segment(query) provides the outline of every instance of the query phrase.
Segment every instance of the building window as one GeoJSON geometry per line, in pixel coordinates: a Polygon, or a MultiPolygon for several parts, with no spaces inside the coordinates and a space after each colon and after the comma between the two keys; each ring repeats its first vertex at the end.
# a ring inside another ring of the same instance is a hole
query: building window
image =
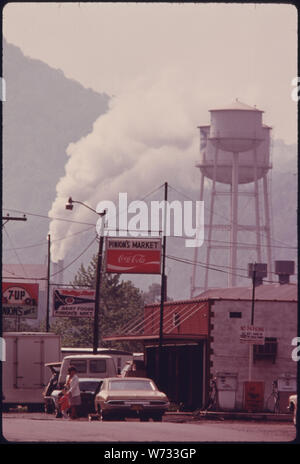
{"type": "Polygon", "coordinates": [[[265,359],[269,359],[274,363],[275,363],[277,352],[277,338],[271,337],[267,337],[266,336],[264,345],[253,345],[253,361],[255,362],[256,360],[265,359]]]}
{"type": "Polygon", "coordinates": [[[242,318],[242,313],[240,312],[230,312],[229,315],[230,318],[242,318]]]}

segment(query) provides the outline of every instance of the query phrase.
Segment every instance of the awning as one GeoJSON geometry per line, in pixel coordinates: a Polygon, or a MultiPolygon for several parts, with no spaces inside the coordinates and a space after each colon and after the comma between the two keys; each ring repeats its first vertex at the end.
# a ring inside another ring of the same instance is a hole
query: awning
{"type": "MultiPolygon", "coordinates": [[[[184,330],[180,331],[186,321],[194,316],[198,312],[207,308],[207,301],[199,300],[187,300],[189,301],[167,302],[164,303],[163,319],[163,339],[199,340],[207,337],[207,330],[200,331],[195,331],[195,333],[184,333],[184,330]]],[[[102,338],[107,341],[119,340],[117,341],[137,341],[158,340],[160,331],[160,304],[146,305],[143,315],[130,322],[117,334],[113,334],[102,338]]],[[[187,327],[185,323],[185,332],[187,327]]]]}
{"type": "MultiPolygon", "coordinates": [[[[159,340],[159,335],[113,335],[111,336],[103,337],[103,340],[108,341],[138,341],[146,343],[151,342],[157,343],[159,340]]],[[[200,340],[204,340],[208,337],[206,335],[186,334],[175,334],[171,335],[163,334],[163,340],[164,344],[171,343],[178,343],[199,342],[200,340]]]]}

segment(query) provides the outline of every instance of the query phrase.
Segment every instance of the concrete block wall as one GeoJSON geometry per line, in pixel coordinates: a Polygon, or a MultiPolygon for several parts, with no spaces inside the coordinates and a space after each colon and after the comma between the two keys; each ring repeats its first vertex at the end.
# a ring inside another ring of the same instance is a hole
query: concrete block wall
{"type": "MultiPolygon", "coordinates": [[[[244,402],[244,382],[249,380],[249,345],[240,341],[240,327],[244,324],[251,324],[251,301],[222,300],[214,302],[211,308],[211,334],[212,340],[211,345],[211,364],[210,373],[214,376],[219,372],[227,372],[238,373],[238,388],[236,394],[236,409],[242,409],[244,402]],[[241,312],[241,318],[230,318],[230,312],[241,312]]],[[[292,339],[297,336],[297,302],[256,301],[254,308],[254,324],[265,328],[265,337],[277,337],[277,353],[274,365],[271,359],[260,359],[252,363],[252,381],[263,381],[265,385],[264,397],[265,401],[265,407],[272,390],[272,382],[284,373],[297,376],[297,363],[292,360],[292,339]]]]}

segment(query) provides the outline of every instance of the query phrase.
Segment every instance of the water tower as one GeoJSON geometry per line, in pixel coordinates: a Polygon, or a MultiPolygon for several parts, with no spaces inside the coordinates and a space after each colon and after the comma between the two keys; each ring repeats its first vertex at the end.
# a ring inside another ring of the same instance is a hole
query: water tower
{"type": "MultiPolygon", "coordinates": [[[[198,266],[194,264],[191,289],[191,296],[199,294],[199,288],[207,290],[210,267],[217,263],[211,263],[211,250],[216,247],[229,250],[228,271],[228,287],[236,286],[237,278],[237,268],[243,267],[238,260],[238,249],[254,250],[255,260],[261,264],[263,256],[263,246],[267,251],[267,260],[269,276],[271,271],[271,245],[270,212],[267,174],[270,168],[270,136],[271,128],[262,123],[262,111],[237,100],[229,106],[210,110],[210,125],[199,126],[200,134],[200,162],[196,165],[200,170],[201,177],[200,188],[200,200],[203,200],[205,178],[210,180],[209,202],[205,204],[205,208],[209,210],[209,220],[206,225],[206,253],[204,283],[200,287],[197,275],[198,266]],[[252,214],[251,224],[242,224],[239,220],[239,208],[242,197],[247,197],[250,201],[249,210],[249,219],[252,214]],[[228,213],[221,223],[216,220],[217,216],[221,217],[218,201],[227,202],[225,209],[228,213]],[[216,231],[223,234],[222,240],[214,240],[216,231]],[[254,233],[255,238],[249,243],[249,232],[254,233]]],[[[199,249],[195,248],[195,262],[198,262],[199,249]]],[[[210,282],[210,287],[215,286],[210,282]]]]}

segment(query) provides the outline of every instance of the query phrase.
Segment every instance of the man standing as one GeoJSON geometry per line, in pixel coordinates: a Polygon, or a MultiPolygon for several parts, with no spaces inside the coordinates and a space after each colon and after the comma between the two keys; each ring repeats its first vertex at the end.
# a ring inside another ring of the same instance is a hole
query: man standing
{"type": "Polygon", "coordinates": [[[81,405],[81,400],[79,384],[79,380],[77,375],[77,371],[75,367],[71,366],[68,370],[69,378],[68,376],[67,384],[68,390],[67,394],[69,398],[70,404],[70,415],[71,419],[76,419],[77,415],[77,406],[81,405]]]}

